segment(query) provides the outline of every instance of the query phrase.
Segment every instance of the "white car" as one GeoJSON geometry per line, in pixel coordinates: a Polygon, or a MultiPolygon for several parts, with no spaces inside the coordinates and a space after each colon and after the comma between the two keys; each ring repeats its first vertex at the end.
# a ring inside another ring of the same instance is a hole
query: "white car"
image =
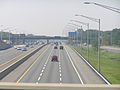
{"type": "Polygon", "coordinates": [[[21,50],[21,47],[16,47],[17,50],[21,50]]]}
{"type": "Polygon", "coordinates": [[[23,51],[27,51],[27,48],[25,47],[21,47],[22,52],[23,51]]]}

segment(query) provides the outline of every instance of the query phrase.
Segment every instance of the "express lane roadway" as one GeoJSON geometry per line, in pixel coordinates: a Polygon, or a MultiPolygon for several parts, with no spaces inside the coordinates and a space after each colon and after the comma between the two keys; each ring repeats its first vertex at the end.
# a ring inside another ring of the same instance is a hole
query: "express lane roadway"
{"type": "Polygon", "coordinates": [[[80,83],[80,81],[73,67],[72,66],[71,62],[69,60],[68,56],[66,54],[65,50],[55,49],[54,50],[52,45],[52,49],[51,47],[49,53],[45,54],[45,55],[42,59],[42,61],[40,60],[36,63],[34,67],[32,67],[28,73],[24,76],[20,82],[24,82],[39,83],[80,83]],[[57,55],[59,59],[59,62],[51,62],[51,58],[53,55],[57,55]]]}

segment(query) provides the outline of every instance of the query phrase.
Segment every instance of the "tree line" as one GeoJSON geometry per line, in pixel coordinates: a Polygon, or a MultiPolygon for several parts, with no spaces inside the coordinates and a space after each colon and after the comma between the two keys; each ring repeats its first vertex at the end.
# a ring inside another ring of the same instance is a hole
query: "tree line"
{"type": "MultiPolygon", "coordinates": [[[[111,45],[120,46],[120,28],[118,29],[116,28],[112,30],[106,30],[108,31],[101,30],[100,33],[100,39],[101,45],[109,45],[110,46],[111,45]]],[[[80,42],[82,38],[82,43],[87,43],[87,34],[89,38],[88,37],[89,44],[94,45],[92,46],[96,46],[93,44],[97,44],[98,38],[98,30],[92,30],[92,29],[84,31],[83,29],[78,29],[76,32],[75,38],[73,38],[77,40],[77,38],[79,42],[80,42]]]]}

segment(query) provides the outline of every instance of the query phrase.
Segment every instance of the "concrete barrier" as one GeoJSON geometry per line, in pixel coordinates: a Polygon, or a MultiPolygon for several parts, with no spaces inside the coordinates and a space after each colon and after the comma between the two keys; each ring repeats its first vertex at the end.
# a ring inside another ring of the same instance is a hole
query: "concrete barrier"
{"type": "Polygon", "coordinates": [[[37,83],[39,84],[33,83],[0,83],[0,90],[120,90],[120,85],[118,84],[119,85],[115,84],[117,85],[112,85],[98,84],[87,84],[83,85],[79,84],[60,84],[50,83],[52,84],[48,83],[37,83]]]}
{"type": "Polygon", "coordinates": [[[24,62],[33,55],[37,52],[43,47],[47,45],[47,44],[44,45],[38,48],[32,52],[28,55],[26,55],[15,63],[14,63],[4,70],[5,71],[0,72],[0,81],[2,79],[12,71],[24,62]]]}

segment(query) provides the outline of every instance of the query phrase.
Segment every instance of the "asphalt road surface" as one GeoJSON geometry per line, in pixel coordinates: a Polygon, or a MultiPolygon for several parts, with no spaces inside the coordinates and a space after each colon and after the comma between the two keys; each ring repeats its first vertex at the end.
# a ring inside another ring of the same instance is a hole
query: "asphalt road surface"
{"type": "Polygon", "coordinates": [[[55,49],[52,48],[54,47],[50,48],[48,52],[42,57],[40,59],[42,58],[42,60],[38,60],[38,62],[36,62],[35,66],[31,68],[29,72],[22,78],[20,82],[24,82],[39,83],[81,83],[71,63],[67,55],[66,54],[65,50],[55,49]],[[59,62],[51,62],[51,59],[53,55],[57,55],[59,59],[59,62]]]}
{"type": "Polygon", "coordinates": [[[58,45],[58,49],[54,49],[54,45],[48,45],[44,47],[34,55],[31,57],[17,68],[9,74],[4,78],[0,81],[3,82],[9,82],[26,83],[57,83],[61,84],[64,83],[81,84],[105,84],[105,83],[90,67],[74,52],[69,46],[65,45],[64,44],[64,49],[62,50],[59,49],[59,47],[58,45]],[[51,62],[51,59],[53,55],[57,55],[59,61],[57,62],[51,62]]]}
{"type": "MultiPolygon", "coordinates": [[[[18,50],[13,47],[5,50],[1,50],[0,53],[0,64],[2,64],[20,55],[23,53],[27,52],[26,51],[18,50]]],[[[29,48],[28,46],[27,50],[29,51],[33,48],[29,48]]],[[[36,46],[35,45],[35,47],[36,47],[36,46]]]]}

